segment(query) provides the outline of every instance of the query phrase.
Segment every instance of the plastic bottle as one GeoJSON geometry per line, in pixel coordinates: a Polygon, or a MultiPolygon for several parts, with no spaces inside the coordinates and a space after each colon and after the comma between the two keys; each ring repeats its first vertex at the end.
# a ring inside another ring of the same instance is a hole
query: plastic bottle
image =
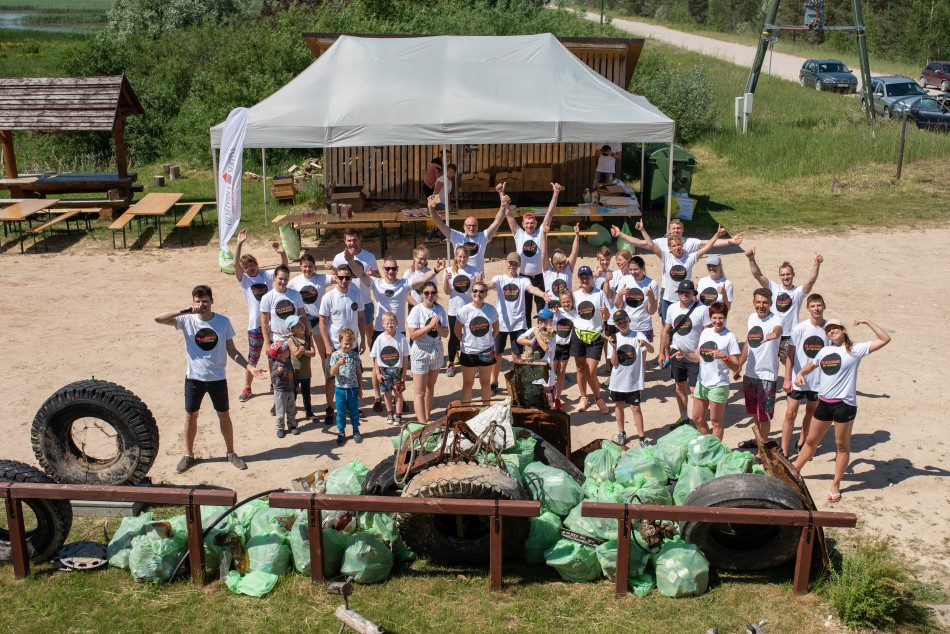
{"type": "Polygon", "coordinates": [[[585,204],[590,204],[591,200],[591,193],[589,188],[586,188],[584,192],[583,200],[585,204]]]}

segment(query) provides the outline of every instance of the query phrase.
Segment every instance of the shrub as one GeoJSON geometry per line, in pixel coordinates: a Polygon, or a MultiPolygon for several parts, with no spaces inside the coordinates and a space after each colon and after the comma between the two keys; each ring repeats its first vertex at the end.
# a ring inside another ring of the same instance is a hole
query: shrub
{"type": "Polygon", "coordinates": [[[712,109],[712,88],[704,65],[700,64],[683,69],[671,67],[662,56],[644,51],[630,86],[632,92],[642,95],[676,122],[676,139],[681,142],[689,142],[696,139],[701,133],[712,127],[714,116],[712,109]]]}

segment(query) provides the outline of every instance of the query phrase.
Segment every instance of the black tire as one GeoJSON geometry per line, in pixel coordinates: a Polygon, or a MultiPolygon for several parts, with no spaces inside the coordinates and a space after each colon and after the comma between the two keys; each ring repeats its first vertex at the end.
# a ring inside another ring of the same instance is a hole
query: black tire
{"type": "Polygon", "coordinates": [[[361,488],[361,495],[399,496],[401,489],[396,483],[394,479],[394,475],[395,455],[385,458],[377,464],[374,468],[370,470],[361,488]]]}
{"type": "Polygon", "coordinates": [[[806,82],[804,76],[801,76],[800,74],[799,80],[800,86],[803,88],[807,87],[806,86],[806,82]]]}
{"type": "MultiPolygon", "coordinates": [[[[35,561],[44,561],[49,559],[63,546],[70,531],[73,517],[71,505],[68,501],[35,500],[28,499],[23,501],[35,518],[35,526],[27,525],[27,543],[31,558],[35,561]]],[[[9,460],[0,460],[0,482],[31,483],[53,483],[52,479],[35,467],[20,462],[9,460]]],[[[5,529],[0,527],[0,551],[9,550],[9,532],[5,529]]]]}
{"type": "Polygon", "coordinates": [[[65,386],[52,395],[39,409],[32,424],[31,436],[33,451],[42,468],[55,480],[62,483],[109,485],[132,485],[142,480],[153,464],[159,448],[159,433],[155,419],[146,405],[130,391],[119,385],[106,381],[83,380],[65,386]],[[96,419],[110,425],[115,432],[115,455],[103,458],[87,455],[74,439],[72,433],[73,423],[80,419],[96,419]]]}
{"type": "MultiPolygon", "coordinates": [[[[719,524],[692,522],[680,522],[680,533],[685,541],[698,546],[713,567],[729,570],[744,571],[762,570],[784,564],[795,557],[801,532],[801,527],[719,524]]],[[[697,506],[797,510],[803,510],[803,504],[795,491],[780,480],[760,474],[735,474],[714,479],[699,486],[684,500],[684,506],[697,506]]]]}
{"type": "Polygon", "coordinates": [[[888,107],[884,107],[883,112],[883,116],[886,120],[891,118],[891,113],[889,108],[888,107]]]}
{"type": "Polygon", "coordinates": [[[945,80],[941,80],[940,88],[941,92],[950,92],[950,81],[945,80]]]}
{"type": "Polygon", "coordinates": [[[583,486],[586,480],[586,476],[568,458],[549,443],[538,437],[535,447],[534,459],[541,462],[546,465],[560,469],[566,472],[579,484],[583,486]]]}
{"type": "MultiPolygon", "coordinates": [[[[408,546],[418,554],[445,564],[461,564],[466,565],[484,563],[489,560],[489,539],[492,519],[488,517],[421,514],[401,514],[396,517],[400,534],[408,546]]],[[[455,463],[439,465],[423,471],[411,479],[402,493],[403,497],[411,497],[522,500],[527,497],[522,487],[512,478],[495,467],[472,463],[455,463]]],[[[504,518],[503,553],[506,559],[519,556],[529,533],[529,523],[526,518],[504,518]]]]}

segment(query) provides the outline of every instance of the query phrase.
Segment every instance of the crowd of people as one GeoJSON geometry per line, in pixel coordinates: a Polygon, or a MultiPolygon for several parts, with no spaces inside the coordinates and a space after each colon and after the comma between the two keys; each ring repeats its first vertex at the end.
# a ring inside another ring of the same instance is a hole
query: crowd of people
{"type": "MultiPolygon", "coordinates": [[[[451,245],[452,260],[437,259],[431,267],[427,248],[414,248],[411,267],[400,275],[398,261],[389,255],[381,261],[363,247],[357,228],[344,230],[344,248],[318,273],[315,257],[306,253],[299,259],[300,273],[291,278],[290,263],[279,243],[272,245],[282,262],[272,271],[263,271],[254,256],[243,252],[247,230],[238,233],[234,275],[248,305],[247,358],[236,349],[230,320],[212,311],[212,290],[206,286],[195,286],[189,308],[157,315],[155,320],[183,331],[188,361],[185,384],[185,451],[177,472],[191,468],[198,410],[206,392],[217,414],[231,465],[247,468],[234,450],[224,369],[229,356],[246,370],[239,401],[252,397],[253,379],[270,377],[277,437],[299,433],[298,394],[304,407],[303,421],[319,424],[312,391],[322,374],[325,408],[321,423],[336,426],[338,445],[361,441],[360,425],[370,408],[392,425],[431,422],[438,376],[462,374],[461,400],[473,401],[476,385],[483,405],[498,393],[501,366],[522,357],[545,362],[550,372],[543,382],[550,407],[581,412],[594,407],[606,417],[613,411],[618,444],[627,444],[626,414],[629,408],[639,444],[650,444],[640,406],[646,395],[647,378],[672,379],[678,415],[671,427],[689,424],[722,440],[732,381],[740,381],[745,410],[762,440],[769,437],[779,385],[787,394],[780,447],[802,470],[833,422],[838,456],[828,501],[840,500],[840,481],[850,459],[850,432],[856,416],[856,377],[861,358],[890,342],[885,331],[866,318],[853,321],[870,327],[874,340],[853,344],[842,321],[824,318],[825,300],[813,291],[824,258],[815,252],[808,280],[796,286],[794,268],[787,260],[778,268],[778,281],[770,280],[757,265],[755,247],[744,251],[758,286],[749,298],[736,297],[719,255],[707,255],[713,248],[742,245],[742,233],[726,239],[723,227],[709,241],[683,237],[683,222],[673,219],[666,238],[653,240],[639,221],[639,239],[613,228],[612,235],[657,257],[662,285],[649,276],[647,260],[628,249],[599,249],[595,266],[577,266],[580,235],[576,224],[571,250],[549,249],[548,237],[561,186],[554,182],[549,207],[541,220],[526,212],[518,220],[502,184],[497,187],[500,209],[488,228],[480,231],[476,218],[465,218],[462,231],[450,228],[439,214],[446,207],[435,179],[427,204],[431,220],[451,245]],[[489,278],[485,271],[486,249],[505,220],[510,227],[516,249],[505,256],[503,273],[489,278]],[[744,330],[733,332],[728,326],[729,313],[739,307],[751,308],[744,330]],[[571,408],[563,391],[574,379],[580,396],[571,408]],[[797,443],[792,444],[800,403],[806,404],[797,443]],[[693,270],[704,257],[708,274],[695,283],[693,270]],[[405,390],[411,377],[413,416],[407,416],[405,390]],[[363,397],[364,382],[373,389],[372,401],[363,397]],[[798,320],[803,304],[808,318],[798,320]],[[600,370],[609,377],[601,386],[600,370]]],[[[756,438],[746,438],[738,448],[756,449],[756,438]]]]}

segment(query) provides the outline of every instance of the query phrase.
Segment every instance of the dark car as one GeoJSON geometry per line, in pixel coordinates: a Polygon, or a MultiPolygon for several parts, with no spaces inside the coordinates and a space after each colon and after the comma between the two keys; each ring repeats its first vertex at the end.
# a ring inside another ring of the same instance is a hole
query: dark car
{"type": "Polygon", "coordinates": [[[858,81],[854,74],[841,62],[837,60],[814,60],[810,59],[805,61],[800,72],[800,83],[802,87],[814,87],[817,91],[830,90],[835,90],[852,94],[856,92],[858,81]]]}
{"type": "MultiPolygon", "coordinates": [[[[893,116],[902,116],[907,109],[910,103],[918,98],[927,94],[919,84],[910,78],[901,76],[873,77],[870,84],[874,112],[881,113],[886,118],[893,116]]],[[[866,113],[868,105],[862,97],[861,106],[862,111],[866,113]]]]}
{"type": "Polygon", "coordinates": [[[921,71],[920,84],[925,88],[929,85],[939,88],[944,93],[950,92],[950,62],[933,61],[926,65],[921,71]]]}
{"type": "Polygon", "coordinates": [[[950,94],[940,94],[938,95],[921,97],[911,103],[908,112],[908,117],[913,120],[919,129],[928,129],[940,131],[950,131],[950,94]]]}

